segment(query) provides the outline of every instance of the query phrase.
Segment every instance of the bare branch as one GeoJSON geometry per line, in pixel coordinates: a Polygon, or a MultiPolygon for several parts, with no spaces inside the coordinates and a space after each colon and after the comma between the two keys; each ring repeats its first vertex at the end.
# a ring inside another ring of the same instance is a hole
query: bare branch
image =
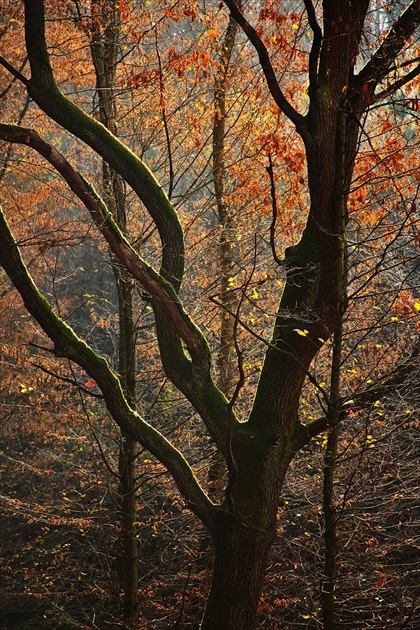
{"type": "Polygon", "coordinates": [[[408,72],[405,76],[391,84],[384,90],[374,95],[373,100],[373,104],[381,101],[393,94],[402,87],[413,81],[416,77],[420,75],[420,63],[412,71],[408,72]]]}
{"type": "Polygon", "coordinates": [[[420,0],[413,0],[395,22],[382,43],[367,63],[362,69],[356,77],[356,81],[359,87],[369,84],[374,88],[389,72],[392,63],[420,24],[420,0]]]}
{"type": "Polygon", "coordinates": [[[404,384],[404,383],[411,374],[420,368],[420,342],[418,339],[409,356],[386,377],[380,380],[374,385],[361,392],[351,395],[351,401],[343,398],[342,405],[346,405],[348,409],[359,410],[379,400],[404,384]]]}
{"type": "Polygon", "coordinates": [[[104,398],[102,394],[98,394],[89,390],[85,387],[81,385],[78,381],[73,378],[66,377],[49,370],[40,364],[31,361],[32,366],[33,365],[45,373],[57,379],[70,384],[76,387],[82,391],[86,394],[90,396],[98,399],[102,399],[104,398]]]}
{"type": "Polygon", "coordinates": [[[309,95],[313,94],[316,89],[318,81],[318,64],[322,41],[323,36],[322,31],[317,21],[315,12],[312,0],[304,0],[306,10],[309,24],[313,32],[314,36],[311,49],[309,56],[309,95]]]}
{"type": "MultiPolygon", "coordinates": [[[[12,65],[7,62],[7,60],[0,56],[0,63],[9,73],[13,75],[14,78],[22,82],[25,86],[29,86],[29,80],[21,74],[21,71],[26,64],[27,60],[26,58],[21,66],[20,70],[16,70],[12,65]]],[[[4,90],[0,96],[3,98],[5,94],[8,90],[10,86],[4,90]]]]}
{"type": "Polygon", "coordinates": [[[56,314],[49,303],[39,291],[28,271],[20,255],[19,249],[2,212],[0,210],[0,262],[20,294],[27,309],[38,322],[44,331],[53,342],[55,356],[65,357],[76,363],[86,371],[95,381],[102,392],[108,409],[119,426],[152,453],[170,472],[192,511],[210,527],[212,526],[212,514],[211,509],[213,505],[199,484],[192,470],[180,451],[173,446],[163,435],[144,420],[128,403],[123,393],[120,381],[111,369],[107,361],[95,352],[75,334],[73,330],[56,314]]]}
{"type": "MultiPolygon", "coordinates": [[[[403,362],[392,371],[390,375],[380,380],[373,386],[363,391],[351,394],[351,399],[347,398],[342,398],[339,400],[340,416],[344,418],[349,410],[356,412],[361,410],[373,404],[382,398],[390,394],[399,387],[403,386],[412,373],[420,368],[420,342],[417,342],[410,354],[403,362]]],[[[300,423],[298,431],[299,435],[298,443],[300,448],[306,444],[314,437],[320,434],[326,429],[328,424],[326,414],[305,425],[300,423]]]]}
{"type": "Polygon", "coordinates": [[[304,123],[304,117],[300,114],[294,108],[284,95],[280,87],[265,44],[254,28],[246,19],[234,0],[224,0],[225,3],[229,10],[231,15],[240,26],[250,42],[254,47],[258,55],[262,69],[266,79],[268,87],[275,101],[279,108],[291,121],[299,129],[304,123]]]}

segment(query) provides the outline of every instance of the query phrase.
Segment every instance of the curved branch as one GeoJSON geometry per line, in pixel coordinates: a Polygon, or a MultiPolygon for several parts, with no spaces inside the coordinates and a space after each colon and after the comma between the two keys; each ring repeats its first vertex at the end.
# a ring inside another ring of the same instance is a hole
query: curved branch
{"type": "Polygon", "coordinates": [[[54,344],[54,354],[59,357],[64,357],[73,361],[83,368],[96,383],[102,392],[108,409],[116,423],[156,457],[172,475],[181,493],[186,500],[191,510],[211,527],[212,518],[211,513],[212,503],[199,484],[191,468],[181,453],[161,434],[145,421],[128,403],[123,393],[120,382],[105,359],[96,354],[85,342],[81,340],[67,324],[55,314],[50,304],[38,290],[21,257],[16,242],[0,209],[0,262],[24,301],[25,306],[54,344]]]}
{"type": "Polygon", "coordinates": [[[0,124],[0,138],[7,141],[30,146],[47,159],[50,164],[57,170],[74,192],[88,209],[96,225],[105,238],[112,251],[149,293],[160,301],[172,325],[180,337],[185,343],[191,356],[198,364],[209,365],[210,355],[207,345],[199,330],[195,326],[183,310],[181,303],[171,284],[146,263],[131,246],[112,218],[105,205],[91,185],[86,181],[54,147],[42,138],[33,130],[12,125],[0,124]]]}
{"type": "Polygon", "coordinates": [[[273,258],[277,265],[284,266],[284,261],[278,257],[276,250],[275,239],[276,232],[277,212],[277,208],[276,191],[271,153],[268,154],[269,164],[266,170],[270,179],[270,189],[272,205],[272,220],[270,226],[270,244],[273,256],[273,258]]]}
{"type": "Polygon", "coordinates": [[[298,112],[294,108],[284,95],[280,87],[273,67],[266,47],[262,40],[255,29],[246,19],[234,0],[223,0],[230,12],[230,14],[240,26],[250,42],[254,47],[258,55],[260,63],[266,79],[268,87],[278,107],[298,129],[302,127],[305,121],[304,117],[298,112]]]}
{"type": "Polygon", "coordinates": [[[157,226],[162,243],[162,257],[161,274],[178,292],[184,271],[184,246],[182,229],[174,207],[148,167],[107,129],[75,105],[63,95],[56,84],[51,67],[45,39],[45,24],[43,0],[25,0],[25,30],[27,51],[32,75],[27,85],[28,92],[33,99],[50,118],[82,140],[101,156],[135,191],[147,209],[157,226]]]}
{"type": "Polygon", "coordinates": [[[186,313],[172,285],[144,261],[129,243],[115,222],[104,203],[92,186],[85,180],[57,150],[34,131],[30,129],[0,123],[0,139],[30,146],[46,159],[56,169],[89,211],[94,222],[106,240],[112,252],[151,296],[151,301],[155,314],[158,339],[163,366],[168,377],[186,396],[200,414],[219,448],[225,454],[227,425],[226,410],[226,399],[214,383],[210,373],[211,357],[207,343],[201,332],[186,313]],[[191,357],[191,362],[185,355],[181,340],[183,341],[191,357]]]}

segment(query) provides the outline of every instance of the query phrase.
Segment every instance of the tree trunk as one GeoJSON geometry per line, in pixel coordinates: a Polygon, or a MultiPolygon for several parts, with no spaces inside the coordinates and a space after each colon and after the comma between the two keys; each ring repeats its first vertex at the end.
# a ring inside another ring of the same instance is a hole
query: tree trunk
{"type": "MultiPolygon", "coordinates": [[[[119,585],[123,592],[122,613],[125,624],[130,628],[137,628],[139,613],[138,586],[138,542],[136,527],[137,514],[136,509],[136,463],[137,441],[123,429],[121,433],[122,443],[120,448],[118,469],[119,479],[118,496],[120,528],[120,556],[117,563],[119,585]]],[[[93,20],[92,28],[91,52],[96,74],[97,84],[98,116],[101,122],[116,135],[117,131],[116,105],[114,87],[116,75],[119,35],[120,11],[118,6],[110,0],[102,4],[95,0],[91,1],[98,9],[97,16],[101,15],[103,22],[93,20]]],[[[133,283],[129,274],[111,254],[111,263],[117,288],[119,321],[118,356],[118,370],[123,390],[129,404],[134,409],[136,405],[136,335],[133,300],[134,290],[133,283]]],[[[104,160],[102,169],[103,179],[103,192],[106,203],[120,229],[125,233],[127,228],[126,201],[124,186],[121,178],[104,160]]]]}
{"type": "Polygon", "coordinates": [[[255,627],[257,611],[267,565],[268,556],[276,531],[274,526],[267,530],[257,528],[247,523],[239,517],[225,513],[220,516],[220,521],[214,539],[214,566],[211,589],[200,630],[250,630],[255,627]]]}
{"type": "Polygon", "coordinates": [[[138,587],[138,544],[136,528],[136,468],[135,464],[136,458],[137,444],[135,440],[127,434],[123,434],[123,443],[120,449],[119,458],[119,473],[120,479],[119,490],[121,529],[120,543],[122,548],[118,563],[120,585],[123,590],[122,612],[125,623],[131,628],[135,628],[139,614],[138,587]]]}
{"type": "Polygon", "coordinates": [[[236,458],[237,474],[236,479],[231,488],[231,500],[215,516],[211,530],[214,548],[214,560],[212,582],[200,630],[250,630],[255,628],[257,614],[271,547],[277,535],[277,517],[279,496],[289,464],[295,452],[295,448],[291,442],[272,444],[255,433],[249,435],[249,442],[245,449],[237,448],[234,441],[233,448],[236,458]]]}
{"type": "MultiPolygon", "coordinates": [[[[135,439],[126,432],[122,431],[122,442],[119,455],[119,496],[121,527],[121,538],[122,556],[118,564],[119,568],[119,580],[124,593],[122,610],[125,623],[131,628],[135,628],[139,614],[138,585],[138,544],[136,525],[137,516],[136,501],[137,496],[136,487],[136,465],[137,443],[135,439]]],[[[136,350],[135,341],[136,335],[133,310],[133,285],[125,271],[113,263],[113,267],[118,293],[119,317],[119,373],[126,397],[131,406],[135,409],[136,401],[136,350]]]]}
{"type": "MultiPolygon", "coordinates": [[[[217,363],[218,383],[219,388],[228,398],[234,388],[234,370],[232,366],[235,348],[234,336],[235,332],[235,318],[233,314],[237,305],[237,293],[232,290],[229,280],[235,273],[235,257],[237,246],[235,237],[237,233],[235,211],[226,202],[226,184],[227,176],[225,160],[226,115],[226,99],[231,58],[236,38],[237,23],[230,17],[226,32],[218,52],[218,63],[215,81],[214,96],[213,155],[213,174],[215,197],[221,229],[219,244],[219,270],[220,302],[222,306],[219,337],[220,343],[220,349],[217,363]]],[[[215,501],[220,500],[226,481],[226,463],[221,453],[216,453],[210,464],[208,477],[209,485],[209,496],[215,501]]],[[[203,551],[208,550],[210,540],[207,535],[202,541],[201,547],[203,551]]]]}
{"type": "Polygon", "coordinates": [[[220,47],[214,95],[213,156],[213,172],[215,196],[221,229],[219,245],[220,279],[220,299],[222,306],[220,330],[220,351],[218,359],[219,387],[228,398],[233,386],[232,356],[234,352],[234,332],[235,318],[234,314],[238,300],[237,293],[233,291],[230,285],[230,279],[234,274],[235,263],[238,253],[236,211],[226,201],[226,189],[227,173],[225,160],[226,116],[226,101],[231,58],[236,39],[237,23],[230,17],[225,36],[220,47]]]}

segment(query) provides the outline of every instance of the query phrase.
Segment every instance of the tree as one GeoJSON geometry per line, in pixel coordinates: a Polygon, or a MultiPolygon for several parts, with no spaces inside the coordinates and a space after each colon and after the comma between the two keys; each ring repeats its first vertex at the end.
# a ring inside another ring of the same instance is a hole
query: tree
{"type": "MultiPolygon", "coordinates": [[[[284,261],[275,256],[279,271],[286,269],[285,283],[279,299],[270,342],[262,338],[265,347],[264,360],[257,386],[245,412],[237,401],[242,384],[240,351],[236,348],[239,370],[238,385],[230,401],[213,380],[211,349],[202,332],[189,315],[181,299],[184,274],[184,234],[172,202],[145,163],[108,130],[65,97],[56,84],[45,39],[45,10],[42,0],[26,0],[26,48],[31,70],[30,80],[3,58],[2,65],[25,86],[29,95],[46,115],[94,150],[136,193],[156,226],[161,242],[160,271],[148,264],[116,223],[106,202],[51,144],[33,130],[2,123],[0,130],[1,139],[30,146],[48,160],[88,210],[113,255],[142,287],[144,300],[152,307],[161,360],[166,376],[191,404],[226,462],[229,477],[223,502],[213,503],[181,452],[135,410],[117,373],[60,318],[34,284],[3,214],[0,223],[0,261],[28,310],[53,343],[52,353],[77,363],[96,382],[111,416],[123,431],[148,450],[169,470],[185,502],[210,532],[215,547],[212,583],[202,622],[202,629],[253,628],[271,547],[276,537],[279,497],[291,460],[315,437],[329,428],[328,465],[332,473],[336,452],[334,433],[340,418],[362,405],[371,404],[400,384],[414,368],[418,357],[418,343],[406,348],[398,366],[393,361],[386,373],[379,368],[375,374],[377,381],[343,396],[341,389],[342,325],[348,305],[348,253],[345,245],[352,186],[361,137],[375,108],[418,76],[420,69],[415,54],[409,54],[420,19],[420,1],[414,0],[394,17],[392,27],[373,42],[368,29],[368,0],[325,0],[320,8],[305,0],[304,11],[282,13],[274,2],[262,7],[259,16],[245,14],[233,0],[225,0],[228,10],[254,48],[276,109],[291,123],[304,146],[309,204],[306,225],[297,243],[286,248],[284,261]],[[308,100],[305,110],[304,90],[287,98],[284,87],[277,78],[285,68],[275,52],[276,43],[283,54],[286,38],[293,60],[299,67],[305,62],[308,100]],[[299,406],[306,380],[316,386],[327,413],[303,423],[299,406]],[[329,392],[315,377],[310,367],[332,335],[334,346],[329,392]],[[303,50],[290,46],[294,29],[300,33],[303,50]],[[291,24],[291,32],[280,29],[291,24]],[[256,29],[250,22],[260,21],[256,29]]],[[[335,568],[326,566],[325,626],[330,628],[334,622],[333,599],[335,568]]],[[[235,312],[235,323],[255,338],[256,332],[235,312]]],[[[331,506],[331,481],[326,481],[325,510],[331,506]]],[[[411,203],[415,203],[415,187],[410,179],[411,203]]],[[[272,199],[276,218],[275,188],[272,184],[272,199]]],[[[225,299],[222,305],[228,312],[229,304],[225,299]]],[[[270,161],[271,184],[275,183],[270,161]]],[[[192,20],[196,13],[187,9],[192,20]]]]}
{"type": "MultiPolygon", "coordinates": [[[[121,584],[124,592],[123,601],[123,618],[130,627],[135,627],[139,616],[138,587],[138,544],[136,526],[136,464],[137,444],[131,434],[122,429],[118,469],[119,491],[118,499],[121,518],[121,542],[122,552],[118,562],[121,584]]],[[[89,31],[91,51],[96,78],[96,97],[98,101],[98,119],[108,129],[117,136],[115,95],[114,96],[119,44],[119,25],[121,17],[119,6],[110,2],[103,4],[92,2],[92,17],[89,31]]],[[[117,288],[119,332],[118,341],[118,372],[125,397],[132,407],[136,409],[136,336],[134,306],[134,286],[126,269],[120,266],[118,261],[111,256],[111,264],[117,288]]],[[[102,188],[107,205],[119,229],[126,235],[127,225],[126,198],[123,182],[118,173],[103,160],[102,177],[102,188]]]]}

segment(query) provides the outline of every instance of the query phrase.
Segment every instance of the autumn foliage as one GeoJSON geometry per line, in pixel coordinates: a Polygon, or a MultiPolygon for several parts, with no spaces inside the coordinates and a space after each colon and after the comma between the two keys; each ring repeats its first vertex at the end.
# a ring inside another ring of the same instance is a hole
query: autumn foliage
{"type": "Polygon", "coordinates": [[[345,1],[303,2],[152,2],[93,0],[4,2],[0,33],[0,180],[2,215],[0,226],[0,506],[3,524],[0,536],[0,627],[79,628],[190,628],[244,630],[254,628],[416,628],[418,621],[418,453],[419,214],[418,75],[420,2],[345,1]],[[127,613],[123,565],[125,561],[122,470],[128,439],[133,439],[134,553],[139,564],[135,612],[127,613]],[[121,351],[132,343],[132,364],[121,351]]]}

